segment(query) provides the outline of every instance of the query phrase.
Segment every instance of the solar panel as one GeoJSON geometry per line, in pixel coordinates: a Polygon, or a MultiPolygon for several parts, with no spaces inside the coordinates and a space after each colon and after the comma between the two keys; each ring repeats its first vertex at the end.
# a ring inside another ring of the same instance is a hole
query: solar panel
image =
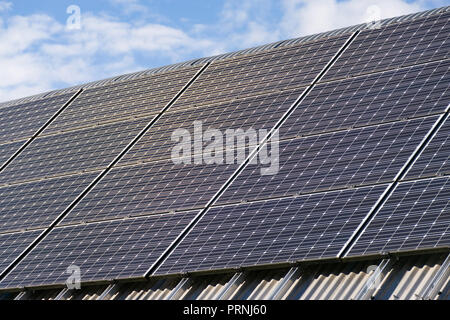
{"type": "Polygon", "coordinates": [[[378,71],[396,68],[449,58],[450,12],[446,12],[437,16],[435,15],[412,20],[396,24],[391,24],[380,29],[362,30],[356,38],[339,58],[323,78],[322,81],[328,81],[338,78],[343,78],[378,71]]]}
{"type": "Polygon", "coordinates": [[[0,181],[3,183],[25,181],[65,174],[80,172],[87,170],[106,168],[153,118],[151,117],[92,127],[55,135],[44,136],[36,138],[29,146],[21,152],[19,156],[0,173],[0,181]]]}
{"type": "Polygon", "coordinates": [[[75,223],[108,219],[168,212],[178,210],[188,210],[203,207],[214,195],[237,168],[238,164],[222,165],[179,165],[173,164],[171,160],[154,162],[133,166],[119,167],[112,169],[70,212],[60,224],[75,223]]]}
{"type": "Polygon", "coordinates": [[[42,232],[42,230],[38,231],[34,231],[18,233],[0,234],[0,274],[1,274],[21,255],[42,232]]]}
{"type": "Polygon", "coordinates": [[[66,272],[68,267],[79,266],[81,273],[81,282],[114,280],[124,278],[143,278],[146,272],[193,218],[197,212],[186,212],[182,214],[168,215],[160,215],[131,219],[79,225],[53,229],[0,283],[0,288],[10,288],[29,287],[41,285],[64,285],[70,274],[66,272]]]}
{"type": "Polygon", "coordinates": [[[70,130],[81,127],[92,126],[100,123],[104,123],[121,120],[132,117],[139,117],[158,114],[169,102],[188,82],[200,69],[200,67],[189,67],[174,71],[161,73],[133,80],[123,81],[85,90],[52,124],[45,132],[47,134],[70,130]]]}
{"type": "MultiPolygon", "coordinates": [[[[184,129],[188,130],[193,138],[194,121],[201,121],[203,132],[209,129],[213,129],[220,130],[224,134],[227,129],[241,129],[245,131],[249,129],[257,130],[262,129],[270,130],[282,117],[301,94],[303,90],[302,88],[242,99],[189,109],[189,111],[184,110],[166,113],[160,118],[128,153],[121,159],[120,164],[133,163],[141,161],[152,161],[170,158],[173,147],[178,143],[171,140],[172,133],[179,129],[184,129]]],[[[211,142],[205,139],[202,150],[211,142]]]]}
{"type": "Polygon", "coordinates": [[[435,114],[444,112],[448,105],[450,94],[448,83],[450,83],[450,60],[438,62],[367,75],[316,85],[286,121],[280,131],[281,138],[291,138],[300,135],[305,135],[379,123],[435,114]]]}
{"type": "Polygon", "coordinates": [[[243,267],[277,263],[295,262],[301,260],[336,257],[343,246],[374,205],[387,186],[382,185],[348,190],[320,193],[303,196],[268,200],[213,208],[208,211],[168,257],[154,274],[158,275],[243,267]]]}
{"type": "Polygon", "coordinates": [[[0,143],[22,140],[31,137],[60,109],[69,101],[73,94],[73,93],[54,96],[49,98],[13,105],[9,105],[5,107],[0,107],[0,143]]]}
{"type": "Polygon", "coordinates": [[[443,175],[450,174],[450,139],[449,135],[450,131],[450,120],[448,117],[442,126],[426,147],[419,157],[407,173],[406,178],[407,179],[430,177],[438,175],[443,175]]]}
{"type": "Polygon", "coordinates": [[[380,183],[392,182],[422,140],[437,120],[436,116],[373,126],[338,132],[281,141],[279,149],[279,172],[274,175],[260,175],[261,165],[248,165],[226,190],[216,203],[222,204],[299,194],[380,183]]]}
{"type": "Polygon", "coordinates": [[[185,109],[197,105],[211,104],[220,101],[226,101],[234,98],[271,92],[280,89],[288,89],[310,85],[320,72],[344,44],[351,34],[337,36],[274,49],[252,54],[245,55],[213,62],[172,107],[171,110],[185,109]]]}
{"type": "Polygon", "coordinates": [[[401,183],[371,221],[349,252],[347,256],[374,254],[450,246],[450,177],[430,179],[401,183]]]}
{"type": "Polygon", "coordinates": [[[24,229],[48,227],[86,188],[99,174],[99,172],[41,180],[21,184],[5,185],[0,186],[0,232],[23,230],[24,229]]]}

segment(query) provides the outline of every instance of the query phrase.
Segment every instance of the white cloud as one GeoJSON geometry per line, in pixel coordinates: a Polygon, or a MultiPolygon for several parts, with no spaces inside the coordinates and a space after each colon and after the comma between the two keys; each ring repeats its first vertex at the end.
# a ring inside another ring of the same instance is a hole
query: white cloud
{"type": "Polygon", "coordinates": [[[369,22],[371,16],[379,16],[380,19],[406,14],[423,10],[423,8],[420,3],[408,2],[401,0],[348,0],[344,1],[330,0],[313,1],[307,0],[283,0],[284,15],[280,24],[281,32],[288,37],[292,37],[312,34],[331,30],[361,23],[369,22]],[[378,10],[368,11],[370,7],[378,10]]]}
{"type": "Polygon", "coordinates": [[[183,56],[196,52],[201,56],[214,53],[214,45],[211,41],[193,38],[182,30],[158,24],[136,24],[117,21],[109,17],[84,14],[82,22],[82,29],[69,31],[61,24],[47,15],[15,16],[8,18],[0,27],[0,69],[3,75],[0,79],[0,102],[45,91],[60,87],[64,87],[143,69],[149,67],[139,65],[135,58],[135,54],[142,54],[150,59],[162,56],[174,62],[183,60],[183,56]]]}
{"type": "MultiPolygon", "coordinates": [[[[146,23],[142,20],[127,22],[121,21],[105,15],[98,15],[82,12],[82,29],[68,31],[63,24],[46,15],[13,16],[0,18],[0,69],[2,73],[0,80],[0,102],[45,91],[148,68],[152,65],[139,65],[143,56],[146,61],[182,61],[193,56],[201,57],[254,46],[278,40],[326,31],[367,21],[368,15],[367,8],[375,3],[379,7],[380,18],[390,17],[423,10],[432,3],[438,7],[441,0],[419,0],[415,1],[395,0],[347,0],[343,1],[329,0],[312,1],[308,0],[284,0],[277,2],[266,0],[226,0],[216,24],[194,24],[191,28],[186,30],[171,26],[167,23],[146,23]]],[[[109,0],[119,5],[127,6],[127,10],[142,10],[140,1],[109,0]]],[[[5,1],[0,1],[0,8],[11,8],[5,1]]]]}

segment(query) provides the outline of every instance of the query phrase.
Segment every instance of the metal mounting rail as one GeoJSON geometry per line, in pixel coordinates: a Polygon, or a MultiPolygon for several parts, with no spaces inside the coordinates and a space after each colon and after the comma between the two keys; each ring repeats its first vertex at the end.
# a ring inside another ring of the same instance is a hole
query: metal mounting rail
{"type": "Polygon", "coordinates": [[[355,300],[368,300],[372,299],[373,295],[379,288],[379,286],[386,275],[388,270],[391,269],[394,262],[392,259],[385,259],[380,262],[378,266],[372,270],[371,269],[372,273],[365,283],[363,287],[355,296],[355,300]]]}
{"type": "Polygon", "coordinates": [[[429,300],[434,299],[439,295],[439,291],[442,287],[448,281],[450,274],[450,254],[448,254],[445,260],[438,271],[431,280],[425,288],[420,295],[421,299],[425,300],[429,300]]]}

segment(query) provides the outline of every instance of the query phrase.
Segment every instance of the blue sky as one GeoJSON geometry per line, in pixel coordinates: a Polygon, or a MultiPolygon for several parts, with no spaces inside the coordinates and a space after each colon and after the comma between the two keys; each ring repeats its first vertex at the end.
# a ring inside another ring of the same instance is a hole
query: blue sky
{"type": "Polygon", "coordinates": [[[368,21],[375,17],[384,18],[415,12],[450,4],[450,0],[275,0],[196,0],[184,1],[168,0],[164,1],[148,0],[84,0],[32,1],[26,0],[0,1],[0,102],[122,74],[241,49],[271,42],[334,29],[368,21]],[[80,29],[68,28],[67,20],[72,16],[66,12],[70,5],[77,5],[81,11],[80,29]]]}

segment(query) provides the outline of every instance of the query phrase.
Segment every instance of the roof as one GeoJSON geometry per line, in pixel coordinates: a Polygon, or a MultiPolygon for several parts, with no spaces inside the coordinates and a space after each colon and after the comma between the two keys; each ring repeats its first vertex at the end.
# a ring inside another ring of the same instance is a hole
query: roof
{"type": "Polygon", "coordinates": [[[450,231],[449,197],[450,173],[448,157],[450,152],[449,27],[450,6],[384,21],[376,28],[362,25],[132,74],[0,104],[0,290],[8,299],[132,298],[138,290],[146,298],[282,299],[448,299],[450,231]],[[244,130],[259,136],[235,150],[234,135],[231,158],[223,147],[230,131],[244,130]],[[212,162],[196,135],[209,129],[222,138],[212,162]],[[174,157],[175,135],[190,140],[188,157],[174,157]],[[82,291],[66,290],[67,281],[80,280],[82,291]]]}

